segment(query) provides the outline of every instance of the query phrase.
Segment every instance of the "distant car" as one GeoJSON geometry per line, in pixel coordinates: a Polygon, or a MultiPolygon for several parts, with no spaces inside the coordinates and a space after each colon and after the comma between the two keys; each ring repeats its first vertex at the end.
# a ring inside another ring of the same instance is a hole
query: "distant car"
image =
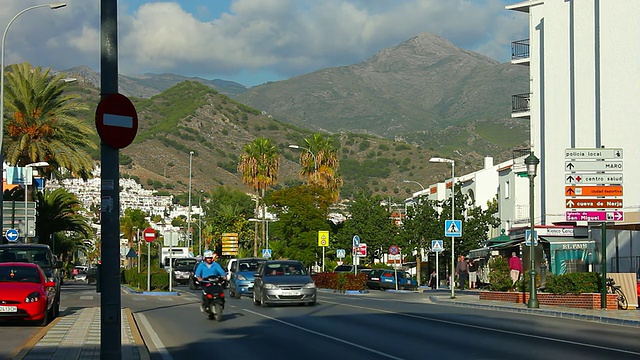
{"type": "Polygon", "coordinates": [[[260,266],[255,276],[254,282],[253,297],[254,304],[265,307],[274,304],[299,304],[316,305],[317,287],[301,262],[293,260],[269,260],[263,262],[260,266]]]}
{"type": "Polygon", "coordinates": [[[243,295],[253,295],[254,279],[254,274],[258,271],[259,265],[266,260],[262,258],[241,258],[233,263],[229,277],[229,282],[228,286],[229,290],[229,295],[232,297],[239,298],[243,295]]]}
{"type": "Polygon", "coordinates": [[[172,269],[173,273],[173,282],[184,285],[188,284],[193,273],[195,269],[195,265],[197,264],[197,260],[194,258],[179,258],[174,261],[172,269]]]}
{"type": "Polygon", "coordinates": [[[60,301],[60,293],[63,276],[62,270],[63,264],[54,255],[48,245],[44,244],[4,244],[0,245],[0,262],[10,262],[14,261],[34,263],[42,269],[46,277],[47,282],[55,282],[55,293],[53,317],[57,317],[59,313],[60,301]]]}
{"type": "MultiPolygon", "coordinates": [[[[378,290],[396,289],[396,271],[392,269],[375,269],[369,273],[367,281],[367,287],[370,289],[380,289],[378,290]]],[[[407,271],[397,271],[398,284],[397,288],[400,290],[416,290],[418,286],[417,282],[407,271]]]]}
{"type": "MultiPolygon", "coordinates": [[[[354,273],[354,265],[340,265],[335,268],[333,272],[336,273],[354,273]]],[[[358,265],[357,267],[357,271],[360,272],[367,272],[365,271],[370,269],[365,266],[362,266],[358,265]]]]}
{"type": "Polygon", "coordinates": [[[0,320],[16,320],[33,321],[45,326],[57,315],[55,305],[56,295],[56,283],[53,281],[48,281],[44,272],[37,264],[24,262],[5,262],[0,264],[0,320]]]}

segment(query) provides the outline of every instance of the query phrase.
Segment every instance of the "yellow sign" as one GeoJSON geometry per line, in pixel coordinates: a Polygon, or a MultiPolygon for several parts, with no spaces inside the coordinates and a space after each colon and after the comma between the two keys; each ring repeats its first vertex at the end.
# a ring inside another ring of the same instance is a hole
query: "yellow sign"
{"type": "Polygon", "coordinates": [[[329,231],[318,231],[318,246],[325,247],[329,245],[329,231]]]}
{"type": "Polygon", "coordinates": [[[238,235],[237,233],[222,233],[222,255],[237,255],[239,246],[238,235]]]}

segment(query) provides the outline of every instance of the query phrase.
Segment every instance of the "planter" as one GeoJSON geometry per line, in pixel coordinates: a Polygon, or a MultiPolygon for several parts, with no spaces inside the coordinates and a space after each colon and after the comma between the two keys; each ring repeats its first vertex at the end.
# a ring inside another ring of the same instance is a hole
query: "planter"
{"type": "MultiPolygon", "coordinates": [[[[601,309],[601,293],[567,294],[537,293],[537,298],[540,305],[546,305],[575,308],[592,309],[601,309]]],[[[479,300],[492,300],[518,303],[527,304],[529,297],[529,293],[515,292],[500,292],[491,291],[487,292],[480,292],[479,300]]],[[[606,294],[606,310],[618,310],[616,294],[606,294]]]]}

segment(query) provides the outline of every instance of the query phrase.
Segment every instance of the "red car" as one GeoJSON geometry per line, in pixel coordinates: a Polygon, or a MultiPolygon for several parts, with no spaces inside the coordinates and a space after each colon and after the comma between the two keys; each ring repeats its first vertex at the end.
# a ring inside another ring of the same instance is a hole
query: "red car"
{"type": "Polygon", "coordinates": [[[54,316],[55,288],[55,282],[48,281],[42,269],[36,264],[24,262],[6,262],[0,264],[0,320],[16,320],[33,321],[38,323],[43,326],[47,325],[54,316]]]}

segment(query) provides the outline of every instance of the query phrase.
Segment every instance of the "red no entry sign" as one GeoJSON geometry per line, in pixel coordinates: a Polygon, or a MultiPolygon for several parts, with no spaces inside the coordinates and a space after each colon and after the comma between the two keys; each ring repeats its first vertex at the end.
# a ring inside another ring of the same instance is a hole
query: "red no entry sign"
{"type": "Polygon", "coordinates": [[[156,234],[154,229],[150,228],[146,228],[143,232],[143,238],[148,242],[153,242],[156,238],[156,234]]]}
{"type": "Polygon", "coordinates": [[[118,149],[123,148],[131,144],[137,134],[138,122],[137,112],[133,104],[126,96],[116,93],[105,96],[97,106],[95,121],[98,133],[105,144],[118,149]]]}

